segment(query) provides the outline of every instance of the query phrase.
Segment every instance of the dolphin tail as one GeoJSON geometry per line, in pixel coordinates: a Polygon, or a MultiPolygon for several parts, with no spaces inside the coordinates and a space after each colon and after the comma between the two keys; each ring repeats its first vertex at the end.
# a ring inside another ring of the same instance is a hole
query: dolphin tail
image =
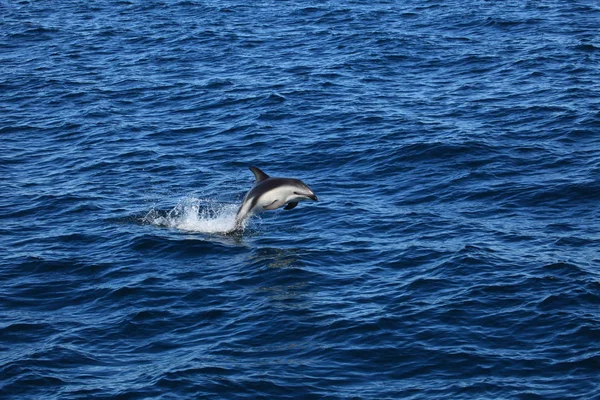
{"type": "Polygon", "coordinates": [[[239,208],[236,214],[234,227],[231,232],[238,231],[242,231],[244,228],[244,224],[247,219],[248,219],[249,215],[250,214],[245,214],[242,212],[243,208],[243,203],[242,203],[239,208]]]}

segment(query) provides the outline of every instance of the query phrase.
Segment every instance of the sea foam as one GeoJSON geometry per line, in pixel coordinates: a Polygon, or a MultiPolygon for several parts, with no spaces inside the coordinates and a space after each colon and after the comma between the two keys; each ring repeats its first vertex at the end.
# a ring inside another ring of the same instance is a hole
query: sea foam
{"type": "Polygon", "coordinates": [[[211,199],[202,199],[194,197],[187,197],[179,201],[176,206],[169,211],[161,211],[154,208],[147,213],[143,219],[145,223],[163,227],[178,229],[183,231],[207,233],[227,233],[232,231],[235,227],[235,221],[238,205],[229,203],[221,203],[211,199]]]}

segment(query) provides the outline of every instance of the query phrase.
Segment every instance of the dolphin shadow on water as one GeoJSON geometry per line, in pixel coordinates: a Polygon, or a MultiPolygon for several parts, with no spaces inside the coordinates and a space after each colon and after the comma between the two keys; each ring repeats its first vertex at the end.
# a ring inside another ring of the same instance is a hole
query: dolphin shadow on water
{"type": "Polygon", "coordinates": [[[296,207],[298,202],[309,200],[317,201],[318,199],[314,193],[305,183],[298,179],[290,178],[271,177],[255,166],[248,167],[253,173],[255,177],[255,183],[245,196],[241,205],[236,215],[235,226],[228,234],[234,234],[242,231],[246,220],[252,215],[269,210],[274,210],[285,205],[284,210],[290,210],[296,207]]]}

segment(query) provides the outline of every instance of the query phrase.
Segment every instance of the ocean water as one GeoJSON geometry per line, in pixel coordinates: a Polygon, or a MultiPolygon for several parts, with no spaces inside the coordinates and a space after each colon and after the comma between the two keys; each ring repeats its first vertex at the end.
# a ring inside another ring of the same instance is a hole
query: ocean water
{"type": "Polygon", "coordinates": [[[467,399],[600,399],[600,4],[596,1],[415,1],[334,2],[153,0],[5,1],[0,2],[0,391],[1,399],[177,399],[182,398],[467,399]],[[303,179],[321,199],[253,217],[242,234],[225,234],[253,178],[247,166],[257,165],[270,175],[303,179]]]}

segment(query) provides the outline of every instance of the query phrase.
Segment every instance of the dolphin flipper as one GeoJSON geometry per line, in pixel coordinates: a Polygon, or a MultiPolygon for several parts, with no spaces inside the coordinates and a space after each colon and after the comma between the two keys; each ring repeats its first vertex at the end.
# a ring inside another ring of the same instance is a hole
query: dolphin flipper
{"type": "Polygon", "coordinates": [[[294,208],[298,205],[298,202],[290,202],[290,204],[289,202],[285,208],[284,206],[284,210],[290,210],[294,208]]]}
{"type": "Polygon", "coordinates": [[[256,183],[260,182],[269,178],[269,175],[268,175],[258,168],[254,166],[250,166],[249,169],[251,170],[255,177],[256,181],[256,183]]]}

